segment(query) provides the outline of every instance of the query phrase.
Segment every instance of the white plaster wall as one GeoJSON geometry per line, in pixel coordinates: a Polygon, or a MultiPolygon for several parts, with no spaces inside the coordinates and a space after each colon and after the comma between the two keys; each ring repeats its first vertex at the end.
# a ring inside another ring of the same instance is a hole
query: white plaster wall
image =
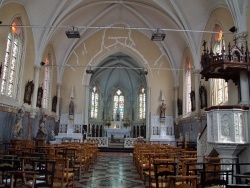
{"type": "Polygon", "coordinates": [[[151,90],[151,113],[155,114],[159,113],[159,107],[161,103],[160,98],[161,89],[166,99],[165,103],[167,104],[166,115],[172,115],[172,101],[174,97],[173,94],[173,77],[167,59],[159,49],[156,44],[150,40],[139,31],[132,30],[131,32],[127,30],[110,30],[102,30],[89,37],[87,40],[82,41],[81,45],[73,52],[67,63],[70,67],[65,69],[62,80],[62,92],[61,94],[63,99],[62,114],[68,111],[69,98],[72,85],[75,85],[75,94],[76,92],[75,105],[76,113],[83,112],[84,114],[85,102],[85,87],[88,83],[88,75],[85,74],[86,66],[98,66],[98,63],[104,58],[111,54],[120,50],[133,55],[133,57],[139,61],[141,65],[148,69],[148,86],[151,90]],[[153,68],[164,68],[167,70],[156,70],[153,68]],[[76,66],[81,66],[80,68],[76,68],[76,66]]]}

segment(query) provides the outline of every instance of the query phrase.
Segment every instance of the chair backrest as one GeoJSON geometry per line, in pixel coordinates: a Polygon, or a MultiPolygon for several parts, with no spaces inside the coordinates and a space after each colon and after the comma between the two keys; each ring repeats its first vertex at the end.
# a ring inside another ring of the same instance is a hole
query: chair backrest
{"type": "Polygon", "coordinates": [[[157,158],[159,159],[154,159],[153,163],[154,167],[155,180],[156,184],[156,188],[158,188],[160,187],[160,183],[166,183],[167,176],[172,175],[176,175],[176,173],[177,163],[173,161],[175,160],[173,159],[161,159],[157,158]],[[161,181],[163,181],[164,182],[159,182],[159,177],[161,177],[161,181]]]}
{"type": "Polygon", "coordinates": [[[196,188],[197,186],[197,176],[186,176],[178,175],[176,176],[168,176],[169,184],[168,183],[168,188],[196,188]],[[175,182],[179,181],[178,182],[178,183],[175,182]]]}
{"type": "Polygon", "coordinates": [[[35,187],[48,187],[53,188],[54,176],[55,171],[55,167],[56,161],[54,160],[42,160],[38,159],[40,160],[33,160],[33,167],[34,171],[38,172],[38,177],[36,179],[35,183],[35,187]]]}

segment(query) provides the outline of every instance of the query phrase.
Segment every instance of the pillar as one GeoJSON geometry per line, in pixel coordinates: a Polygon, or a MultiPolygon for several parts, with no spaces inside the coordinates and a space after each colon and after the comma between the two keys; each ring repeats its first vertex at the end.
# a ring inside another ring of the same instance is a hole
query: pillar
{"type": "Polygon", "coordinates": [[[179,87],[177,86],[175,86],[174,89],[174,124],[175,124],[173,132],[174,132],[176,136],[176,133],[179,133],[178,120],[178,115],[179,117],[178,112],[178,91],[179,87]]]}
{"type": "Polygon", "coordinates": [[[60,112],[60,108],[61,94],[61,84],[57,84],[57,101],[56,112],[56,116],[55,121],[58,122],[60,117],[59,110],[60,112]]]}
{"type": "Polygon", "coordinates": [[[60,131],[60,121],[59,123],[60,115],[60,110],[61,94],[61,84],[57,84],[57,102],[56,109],[55,124],[54,131],[57,136],[60,131]]]}
{"type": "MultiPolygon", "coordinates": [[[[241,104],[249,106],[249,84],[248,75],[246,70],[242,70],[240,73],[240,83],[241,99],[241,104]]],[[[236,33],[236,35],[234,37],[237,42],[237,45],[240,49],[242,45],[243,46],[245,51],[246,47],[246,42],[247,34],[246,32],[242,32],[240,33],[236,33]]]]}
{"type": "Polygon", "coordinates": [[[86,85],[85,88],[85,113],[84,124],[87,125],[87,129],[87,133],[90,133],[91,130],[88,130],[89,128],[88,123],[89,109],[88,110],[89,102],[89,91],[90,93],[89,89],[90,89],[89,85],[86,85]]]}
{"type": "Polygon", "coordinates": [[[150,107],[151,99],[150,101],[151,97],[151,88],[149,87],[147,87],[147,90],[146,97],[147,95],[146,99],[147,97],[146,104],[146,140],[149,141],[151,136],[151,122],[148,120],[151,120],[152,117],[150,117],[151,113],[150,115],[151,110],[150,107]]]}
{"type": "Polygon", "coordinates": [[[178,121],[178,102],[177,104],[178,98],[178,90],[179,88],[180,87],[176,86],[174,88],[174,115],[175,121],[178,121]]]}
{"type": "Polygon", "coordinates": [[[31,118],[34,118],[36,114],[36,110],[37,94],[38,90],[39,80],[40,66],[35,66],[34,69],[34,87],[32,99],[32,105],[31,103],[32,109],[32,111],[30,115],[31,118]]]}
{"type": "Polygon", "coordinates": [[[195,76],[195,107],[196,111],[195,114],[195,118],[197,122],[197,127],[198,131],[196,132],[200,133],[202,130],[200,129],[202,129],[201,125],[201,121],[200,117],[201,115],[200,100],[200,96],[199,92],[200,86],[200,70],[197,69],[193,72],[195,76]]]}

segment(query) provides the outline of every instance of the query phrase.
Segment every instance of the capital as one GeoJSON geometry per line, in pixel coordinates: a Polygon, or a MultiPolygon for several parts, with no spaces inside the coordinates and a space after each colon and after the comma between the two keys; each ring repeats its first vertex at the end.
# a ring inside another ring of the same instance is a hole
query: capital
{"type": "Polygon", "coordinates": [[[55,122],[59,122],[60,117],[61,116],[57,115],[55,117],[55,122]]]}
{"type": "Polygon", "coordinates": [[[62,84],[61,83],[57,83],[57,87],[58,89],[62,87],[62,84]]]}
{"type": "Polygon", "coordinates": [[[34,68],[35,72],[39,72],[41,67],[39,66],[35,66],[34,68]]]}
{"type": "Polygon", "coordinates": [[[248,33],[246,32],[242,32],[240,33],[236,33],[234,37],[235,39],[240,40],[246,40],[246,39],[248,35],[248,33]]]}
{"type": "Polygon", "coordinates": [[[198,75],[200,75],[200,70],[199,69],[195,69],[194,71],[193,69],[193,74],[198,75]]]}
{"type": "Polygon", "coordinates": [[[236,33],[234,37],[234,40],[237,41],[237,45],[243,45],[244,46],[247,39],[248,34],[246,33],[248,32],[243,32],[239,33],[236,33]]]}
{"type": "Polygon", "coordinates": [[[36,115],[36,110],[34,109],[32,109],[30,113],[30,118],[34,119],[36,115]]]}

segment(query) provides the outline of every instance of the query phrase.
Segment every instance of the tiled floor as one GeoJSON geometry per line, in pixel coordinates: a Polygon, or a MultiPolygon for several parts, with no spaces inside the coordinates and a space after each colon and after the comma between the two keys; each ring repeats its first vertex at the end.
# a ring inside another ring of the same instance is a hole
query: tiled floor
{"type": "Polygon", "coordinates": [[[80,180],[75,182],[75,188],[144,188],[143,180],[141,181],[134,165],[132,155],[125,154],[125,156],[119,154],[114,156],[114,153],[110,153],[110,155],[107,153],[104,155],[101,154],[98,158],[97,162],[84,174],[80,180]]]}

